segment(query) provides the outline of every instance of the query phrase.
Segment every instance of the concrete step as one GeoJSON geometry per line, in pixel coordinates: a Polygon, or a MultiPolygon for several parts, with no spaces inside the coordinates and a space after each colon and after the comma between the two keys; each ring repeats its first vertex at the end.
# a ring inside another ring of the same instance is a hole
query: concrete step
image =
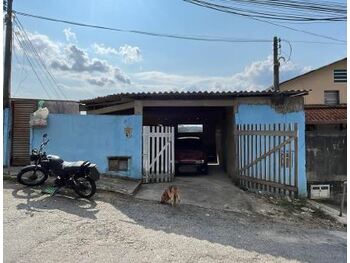
{"type": "Polygon", "coordinates": [[[141,180],[131,180],[123,178],[108,176],[106,176],[102,175],[99,181],[98,180],[96,184],[98,190],[101,190],[113,192],[130,195],[134,195],[136,193],[140,186],[142,182],[141,180]]]}

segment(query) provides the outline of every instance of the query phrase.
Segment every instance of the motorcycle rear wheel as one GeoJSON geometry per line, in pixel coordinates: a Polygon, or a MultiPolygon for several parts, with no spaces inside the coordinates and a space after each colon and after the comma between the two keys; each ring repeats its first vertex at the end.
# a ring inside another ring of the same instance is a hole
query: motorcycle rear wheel
{"type": "Polygon", "coordinates": [[[46,180],[47,180],[48,176],[45,170],[40,167],[34,168],[36,167],[29,167],[24,169],[23,169],[18,173],[17,177],[17,181],[22,184],[24,185],[31,186],[35,186],[43,184],[46,180]]]}
{"type": "Polygon", "coordinates": [[[89,198],[93,196],[96,192],[96,184],[94,180],[88,177],[79,177],[75,179],[76,183],[74,187],[74,191],[81,197],[85,198],[89,198]]]}

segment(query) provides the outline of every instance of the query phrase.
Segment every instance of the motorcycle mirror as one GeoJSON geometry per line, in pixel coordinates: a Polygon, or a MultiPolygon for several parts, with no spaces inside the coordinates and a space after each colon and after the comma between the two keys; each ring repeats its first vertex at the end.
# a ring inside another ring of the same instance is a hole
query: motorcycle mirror
{"type": "Polygon", "coordinates": [[[47,134],[46,132],[43,136],[43,138],[47,138],[47,134]]]}

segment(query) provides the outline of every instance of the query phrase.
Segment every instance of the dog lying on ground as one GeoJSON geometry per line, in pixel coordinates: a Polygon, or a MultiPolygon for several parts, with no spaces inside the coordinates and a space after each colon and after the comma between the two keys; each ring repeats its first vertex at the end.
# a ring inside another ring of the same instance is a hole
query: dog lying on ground
{"type": "Polygon", "coordinates": [[[160,203],[165,204],[169,202],[170,201],[173,206],[174,206],[180,202],[180,195],[179,190],[177,186],[171,185],[164,191],[161,197],[161,199],[160,203]]]}

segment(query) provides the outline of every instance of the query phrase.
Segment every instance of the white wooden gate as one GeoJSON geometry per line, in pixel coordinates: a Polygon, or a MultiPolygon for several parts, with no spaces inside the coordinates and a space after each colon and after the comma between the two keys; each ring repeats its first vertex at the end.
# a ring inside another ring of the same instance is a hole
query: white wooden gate
{"type": "Polygon", "coordinates": [[[143,183],[162,182],[169,182],[173,180],[175,172],[175,163],[174,140],[174,127],[162,126],[144,126],[143,129],[143,183]]]}

